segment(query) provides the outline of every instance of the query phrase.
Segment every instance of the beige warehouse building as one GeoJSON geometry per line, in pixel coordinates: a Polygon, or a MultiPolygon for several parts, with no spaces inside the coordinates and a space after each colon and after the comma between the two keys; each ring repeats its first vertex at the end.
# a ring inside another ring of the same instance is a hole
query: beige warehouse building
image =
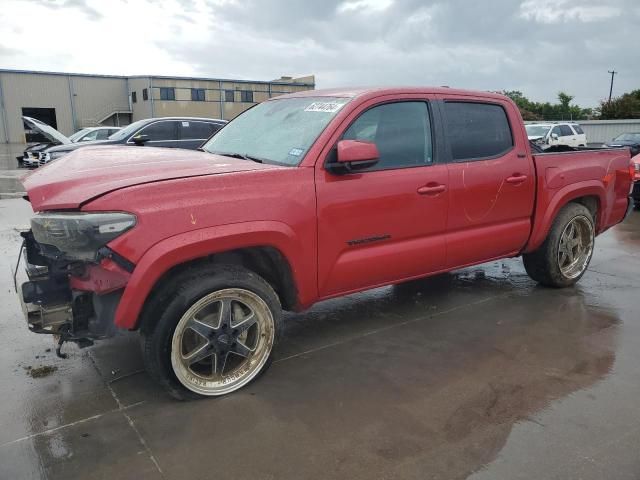
{"type": "Polygon", "coordinates": [[[0,143],[25,143],[25,131],[21,117],[25,115],[33,117],[53,126],[67,136],[84,127],[107,125],[122,126],[143,118],[174,116],[199,116],[229,120],[251,106],[274,96],[315,88],[315,79],[313,75],[299,78],[283,77],[272,81],[255,81],[209,78],[189,78],[158,76],[118,76],[12,70],[0,70],[0,143]]]}

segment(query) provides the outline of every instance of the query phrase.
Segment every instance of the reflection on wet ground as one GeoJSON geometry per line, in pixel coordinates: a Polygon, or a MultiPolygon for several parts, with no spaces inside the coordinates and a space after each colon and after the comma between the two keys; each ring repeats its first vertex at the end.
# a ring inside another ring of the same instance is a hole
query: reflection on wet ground
{"type": "Polygon", "coordinates": [[[29,209],[14,200],[0,202],[0,251],[2,255],[2,303],[8,307],[0,320],[3,335],[0,341],[0,381],[4,387],[0,423],[0,478],[211,478],[214,474],[221,478],[403,478],[637,478],[640,474],[640,420],[635,403],[640,393],[639,309],[635,301],[638,286],[640,214],[634,213],[626,223],[599,237],[592,267],[576,288],[561,290],[541,288],[527,278],[518,259],[500,261],[428,279],[326,301],[303,314],[287,314],[285,335],[272,368],[259,380],[233,396],[181,404],[170,399],[143,373],[137,337],[130,333],[89,350],[71,350],[71,358],[63,362],[47,351],[51,340],[26,333],[10,285],[9,266],[13,261],[18,241],[11,226],[22,222],[29,209]],[[59,368],[45,378],[31,378],[23,368],[48,365],[59,368]]]}

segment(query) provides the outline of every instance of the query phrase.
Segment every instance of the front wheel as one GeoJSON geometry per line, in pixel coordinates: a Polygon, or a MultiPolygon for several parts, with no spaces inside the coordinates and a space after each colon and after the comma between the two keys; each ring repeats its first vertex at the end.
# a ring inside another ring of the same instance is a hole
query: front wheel
{"type": "Polygon", "coordinates": [[[145,364],[150,374],[174,396],[181,399],[202,396],[219,396],[238,390],[259,376],[270,364],[272,351],[278,336],[281,314],[281,307],[277,296],[269,284],[255,273],[238,266],[213,266],[195,273],[174,279],[166,289],[167,296],[164,301],[160,298],[152,311],[157,312],[157,323],[146,328],[143,337],[145,364]]]}
{"type": "Polygon", "coordinates": [[[593,253],[595,231],[593,218],[591,213],[585,206],[575,203],[570,203],[561,210],[555,220],[546,239],[540,247],[533,252],[523,255],[524,266],[529,276],[543,285],[555,287],[565,287],[573,285],[580,279],[587,269],[593,253]]]}

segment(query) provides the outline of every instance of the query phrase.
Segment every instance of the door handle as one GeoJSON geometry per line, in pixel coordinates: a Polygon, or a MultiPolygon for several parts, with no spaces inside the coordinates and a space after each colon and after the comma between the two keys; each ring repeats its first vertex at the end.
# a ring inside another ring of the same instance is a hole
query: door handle
{"type": "Polygon", "coordinates": [[[435,195],[446,191],[446,186],[442,184],[434,185],[436,184],[430,184],[419,187],[417,190],[417,193],[423,195],[435,195]]]}
{"type": "Polygon", "coordinates": [[[514,174],[514,175],[507,178],[506,181],[507,183],[516,184],[520,184],[527,180],[527,176],[525,175],[514,174]]]}

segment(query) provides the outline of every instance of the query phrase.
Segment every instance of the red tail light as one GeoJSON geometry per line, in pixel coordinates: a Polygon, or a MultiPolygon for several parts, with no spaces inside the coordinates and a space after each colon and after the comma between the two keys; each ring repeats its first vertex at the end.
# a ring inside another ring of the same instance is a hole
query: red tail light
{"type": "Polygon", "coordinates": [[[632,181],[640,181],[640,158],[636,157],[632,158],[629,166],[630,172],[630,174],[632,181]]]}

